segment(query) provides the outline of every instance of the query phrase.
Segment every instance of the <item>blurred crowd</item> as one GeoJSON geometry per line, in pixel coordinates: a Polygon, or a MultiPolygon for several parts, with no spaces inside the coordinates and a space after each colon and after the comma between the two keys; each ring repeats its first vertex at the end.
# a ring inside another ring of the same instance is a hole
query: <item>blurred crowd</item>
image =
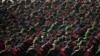
{"type": "Polygon", "coordinates": [[[0,0],[0,56],[100,56],[100,0],[0,0]]]}

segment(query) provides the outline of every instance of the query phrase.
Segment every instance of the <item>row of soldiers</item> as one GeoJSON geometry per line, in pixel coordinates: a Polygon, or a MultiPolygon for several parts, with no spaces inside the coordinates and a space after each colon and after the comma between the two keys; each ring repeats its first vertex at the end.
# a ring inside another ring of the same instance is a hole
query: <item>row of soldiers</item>
{"type": "MultiPolygon", "coordinates": [[[[30,1],[31,2],[35,2],[36,0],[1,0],[2,3],[7,2],[11,2],[12,3],[25,1],[26,2],[30,1]]],[[[55,2],[56,1],[61,2],[63,0],[43,0],[46,2],[55,2]]],[[[72,2],[76,2],[81,1],[83,0],[67,0],[65,1],[72,2]]],[[[83,1],[87,2],[91,3],[93,1],[91,0],[85,0],[83,1]]],[[[99,0],[96,1],[100,2],[99,0]]],[[[37,0],[39,1],[40,1],[42,0],[37,0]]]]}
{"type": "MultiPolygon", "coordinates": [[[[34,2],[30,2],[30,0],[23,1],[21,0],[18,2],[5,2],[1,4],[0,5],[0,56],[100,56],[100,22],[100,13],[99,7],[100,9],[100,4],[99,0],[94,0],[90,2],[89,4],[87,0],[81,0],[74,2],[70,2],[67,0],[34,0],[34,2]],[[56,2],[51,2],[54,1],[56,2]]],[[[8,0],[11,1],[16,1],[14,0],[8,0]]]]}

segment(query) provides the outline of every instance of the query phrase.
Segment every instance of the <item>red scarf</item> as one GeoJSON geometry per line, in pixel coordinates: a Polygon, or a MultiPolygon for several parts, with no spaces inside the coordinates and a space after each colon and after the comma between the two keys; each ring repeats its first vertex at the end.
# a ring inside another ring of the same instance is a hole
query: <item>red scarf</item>
{"type": "Polygon", "coordinates": [[[59,56],[66,56],[65,51],[64,52],[63,48],[60,48],[59,54],[61,55],[59,56]]]}
{"type": "Polygon", "coordinates": [[[44,51],[40,48],[36,51],[38,55],[38,56],[42,56],[42,52],[44,51]]]}
{"type": "Polygon", "coordinates": [[[11,50],[12,55],[15,56],[16,56],[16,51],[13,47],[11,50]]]}
{"type": "Polygon", "coordinates": [[[77,34],[76,32],[72,32],[72,37],[75,38],[76,38],[77,34]]]}
{"type": "Polygon", "coordinates": [[[90,56],[90,53],[87,51],[86,51],[83,56],[90,56]]]}
{"type": "Polygon", "coordinates": [[[0,44],[0,50],[4,49],[3,48],[3,44],[1,42],[0,44]]]}

